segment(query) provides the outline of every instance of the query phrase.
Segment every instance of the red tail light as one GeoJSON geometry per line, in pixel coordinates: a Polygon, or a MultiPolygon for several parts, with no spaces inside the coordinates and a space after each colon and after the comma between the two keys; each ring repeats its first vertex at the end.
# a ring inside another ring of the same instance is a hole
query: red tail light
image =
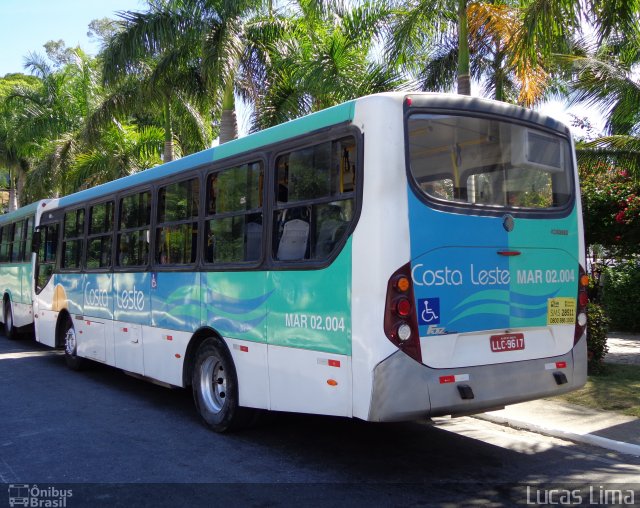
{"type": "Polygon", "coordinates": [[[387,290],[384,323],[385,334],[392,343],[416,361],[421,361],[421,353],[417,318],[413,304],[414,300],[413,285],[411,281],[411,267],[408,263],[399,269],[390,277],[387,290]]]}
{"type": "Polygon", "coordinates": [[[579,277],[576,320],[574,338],[574,345],[578,342],[584,333],[587,325],[587,312],[588,296],[587,292],[588,290],[589,278],[586,274],[582,266],[579,266],[579,277]]]}

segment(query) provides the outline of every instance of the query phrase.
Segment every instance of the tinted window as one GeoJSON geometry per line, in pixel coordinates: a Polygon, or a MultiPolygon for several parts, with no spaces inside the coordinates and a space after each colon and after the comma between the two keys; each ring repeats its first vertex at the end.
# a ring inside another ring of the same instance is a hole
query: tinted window
{"type": "Polygon", "coordinates": [[[84,241],[84,208],[65,213],[64,221],[63,242],[62,258],[61,263],[61,268],[68,269],[77,269],[81,267],[82,254],[84,241]]]}
{"type": "Polygon", "coordinates": [[[149,247],[149,228],[151,213],[151,193],[147,191],[122,198],[120,202],[120,215],[118,241],[118,265],[122,267],[142,267],[148,263],[149,247]]]}
{"type": "Polygon", "coordinates": [[[320,260],[329,258],[346,235],[349,226],[354,216],[354,195],[357,155],[355,140],[350,137],[334,141],[330,141],[283,154],[276,159],[277,177],[275,193],[276,209],[274,216],[273,256],[277,260],[283,261],[320,260]]]}
{"type": "Polygon", "coordinates": [[[262,162],[256,162],[241,165],[211,174],[207,179],[207,219],[205,223],[205,262],[218,264],[254,262],[261,259],[263,231],[262,196],[264,174],[262,162]]]}
{"type": "Polygon", "coordinates": [[[161,264],[182,265],[195,263],[197,250],[198,215],[199,215],[200,186],[198,178],[173,184],[160,188],[158,192],[158,226],[156,230],[155,262],[161,264]]]}
{"type": "Polygon", "coordinates": [[[89,233],[87,243],[87,256],[86,265],[87,269],[102,269],[111,267],[114,215],[114,201],[109,202],[96,205],[90,207],[89,216],[89,233]]]}

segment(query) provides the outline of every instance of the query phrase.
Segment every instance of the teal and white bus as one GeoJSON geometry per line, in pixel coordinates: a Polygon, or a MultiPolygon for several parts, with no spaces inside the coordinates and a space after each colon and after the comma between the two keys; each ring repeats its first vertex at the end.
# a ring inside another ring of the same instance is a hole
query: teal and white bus
{"type": "Polygon", "coordinates": [[[36,220],[47,201],[40,201],[0,216],[0,291],[2,291],[2,309],[1,313],[5,336],[11,339],[16,339],[21,332],[31,332],[34,320],[32,305],[33,283],[33,257],[32,240],[36,220]]]}
{"type": "Polygon", "coordinates": [[[192,389],[198,412],[213,430],[224,431],[247,422],[258,409],[356,417],[367,421],[398,421],[438,415],[462,415],[570,391],[586,381],[586,288],[582,221],[574,150],[568,128],[535,112],[492,101],[452,95],[391,93],[364,97],[128,177],[48,202],[38,227],[34,306],[37,341],[64,349],[68,365],[78,369],[88,358],[162,384],[192,389]]]}

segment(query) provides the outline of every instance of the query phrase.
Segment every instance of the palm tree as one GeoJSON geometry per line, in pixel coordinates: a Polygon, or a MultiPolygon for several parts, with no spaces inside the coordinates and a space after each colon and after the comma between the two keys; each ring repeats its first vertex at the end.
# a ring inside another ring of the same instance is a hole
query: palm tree
{"type": "Polygon", "coordinates": [[[179,72],[166,61],[171,59],[168,54],[163,58],[156,59],[149,66],[141,62],[136,70],[125,77],[114,80],[106,79],[107,95],[91,116],[87,124],[88,133],[92,137],[111,125],[115,119],[119,119],[151,117],[152,123],[162,125],[164,150],[163,161],[168,162],[174,159],[176,154],[190,153],[209,147],[212,139],[212,128],[210,123],[205,119],[208,101],[196,71],[192,72],[188,70],[179,72]],[[163,72],[166,67],[171,68],[170,72],[163,72]]]}
{"type": "Polygon", "coordinates": [[[97,142],[80,153],[75,157],[63,187],[64,191],[71,192],[80,188],[90,187],[135,173],[156,166],[161,163],[159,147],[163,144],[164,132],[162,128],[152,126],[139,129],[131,125],[122,125],[114,121],[110,127],[104,130],[97,142]]]}
{"type": "MultiPolygon", "coordinates": [[[[13,111],[10,154],[18,171],[20,184],[18,194],[22,194],[22,189],[35,160],[49,160],[48,172],[50,176],[60,167],[61,155],[67,153],[72,141],[66,134],[79,128],[86,115],[88,104],[94,99],[91,89],[92,81],[88,61],[84,55],[77,53],[77,61],[61,70],[54,72],[42,57],[34,54],[29,55],[26,66],[38,80],[38,86],[18,84],[5,97],[4,108],[13,111]]],[[[36,182],[44,189],[54,189],[53,180],[49,177],[36,182]]]]}
{"type": "MultiPolygon", "coordinates": [[[[101,183],[107,179],[129,173],[139,168],[146,168],[154,160],[151,156],[152,137],[145,133],[145,150],[131,148],[133,155],[126,159],[121,157],[119,172],[89,174],[85,168],[97,169],[98,165],[87,165],[88,155],[100,152],[114,159],[118,153],[126,152],[132,144],[132,127],[120,125],[103,130],[97,135],[89,138],[87,126],[102,98],[97,62],[76,48],[73,61],[54,71],[49,67],[44,59],[35,55],[30,56],[28,67],[38,78],[38,86],[16,86],[7,95],[4,106],[14,112],[12,146],[23,164],[23,173],[26,184],[22,194],[30,200],[72,192],[88,184],[101,183]],[[137,152],[138,160],[133,157],[137,152]],[[122,146],[117,146],[117,139],[122,146]]],[[[156,136],[155,153],[159,156],[161,145],[156,136]]],[[[160,162],[157,156],[155,163],[160,162]]]]}
{"type": "MultiPolygon", "coordinates": [[[[246,36],[245,26],[249,16],[259,10],[264,3],[260,0],[159,0],[151,3],[149,12],[130,12],[122,13],[121,31],[111,40],[103,53],[105,80],[111,80],[137,69],[140,64],[154,58],[158,59],[158,67],[169,76],[174,76],[172,69],[191,69],[199,75],[214,104],[214,112],[220,112],[220,143],[237,138],[237,124],[235,114],[235,89],[238,70],[246,45],[250,43],[246,36]]],[[[183,88],[178,83],[178,89],[188,96],[194,92],[192,82],[183,88]]],[[[171,81],[171,86],[176,86],[177,82],[171,81]]]]}
{"type": "Polygon", "coordinates": [[[592,140],[578,144],[578,155],[584,162],[594,162],[605,159],[629,170],[636,178],[640,178],[640,82],[636,71],[640,58],[640,38],[637,31],[636,36],[623,39],[613,38],[610,43],[597,41],[590,44],[582,44],[583,56],[565,56],[561,59],[572,66],[574,77],[569,84],[571,103],[598,107],[607,118],[604,135],[592,140]]]}
{"type": "MultiPolygon", "coordinates": [[[[400,62],[406,69],[413,70],[423,67],[435,47],[440,47],[443,43],[449,48],[454,40],[455,60],[447,59],[449,63],[455,62],[458,94],[471,95],[470,60],[470,52],[467,16],[467,0],[392,0],[395,11],[392,36],[388,48],[388,54],[392,60],[400,62]]],[[[443,55],[439,52],[442,60],[443,55]]]]}
{"type": "Polygon", "coordinates": [[[521,103],[532,104],[543,90],[550,57],[555,53],[568,51],[573,36],[581,31],[581,22],[585,17],[595,24],[600,38],[620,30],[637,26],[637,14],[633,2],[614,2],[607,0],[592,2],[545,0],[474,2],[466,0],[397,0],[393,35],[389,47],[389,55],[404,65],[411,71],[422,76],[423,86],[436,86],[438,90],[450,85],[453,75],[457,78],[459,93],[469,93],[469,71],[478,78],[489,77],[489,88],[499,97],[507,97],[508,78],[518,89],[521,103]]]}
{"type": "Polygon", "coordinates": [[[310,2],[299,2],[297,8],[283,14],[279,21],[283,27],[278,38],[273,38],[270,43],[264,46],[265,54],[259,61],[265,64],[258,72],[253,71],[250,75],[263,76],[252,89],[249,85],[244,89],[250,94],[249,99],[254,105],[252,130],[257,130],[370,93],[409,88],[408,82],[400,76],[396,69],[385,62],[376,62],[372,56],[375,43],[381,41],[390,13],[384,4],[377,2],[367,2],[348,7],[337,5],[327,6],[310,2]]]}

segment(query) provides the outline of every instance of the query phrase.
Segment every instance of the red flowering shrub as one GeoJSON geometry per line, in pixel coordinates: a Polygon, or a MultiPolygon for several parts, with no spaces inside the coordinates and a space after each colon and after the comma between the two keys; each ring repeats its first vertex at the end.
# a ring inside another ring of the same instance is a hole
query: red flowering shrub
{"type": "Polygon", "coordinates": [[[626,170],[614,167],[605,163],[601,162],[594,165],[581,164],[579,168],[586,241],[587,245],[600,244],[616,255],[626,257],[633,254],[640,253],[640,183],[631,177],[626,170]]]}

